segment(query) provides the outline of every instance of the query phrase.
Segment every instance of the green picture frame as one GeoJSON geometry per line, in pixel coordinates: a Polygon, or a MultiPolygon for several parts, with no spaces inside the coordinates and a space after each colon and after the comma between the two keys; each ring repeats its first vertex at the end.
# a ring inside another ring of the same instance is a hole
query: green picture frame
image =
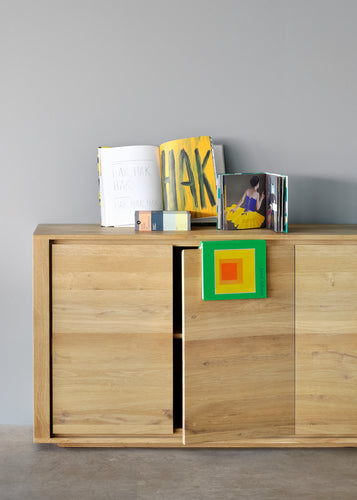
{"type": "Polygon", "coordinates": [[[266,244],[265,240],[229,240],[227,241],[202,241],[199,248],[202,250],[202,299],[206,301],[213,300],[254,299],[267,298],[266,259],[266,244]]]}

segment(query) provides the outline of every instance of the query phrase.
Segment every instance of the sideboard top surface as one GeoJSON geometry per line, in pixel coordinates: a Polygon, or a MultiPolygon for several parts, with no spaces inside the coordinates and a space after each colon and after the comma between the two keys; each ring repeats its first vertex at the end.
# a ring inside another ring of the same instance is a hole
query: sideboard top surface
{"type": "Polygon", "coordinates": [[[147,243],[154,244],[160,242],[186,246],[197,246],[201,240],[258,239],[273,240],[291,242],[299,240],[309,241],[334,240],[341,244],[341,237],[345,243],[349,241],[357,241],[357,225],[289,225],[289,233],[278,233],[265,229],[255,229],[236,231],[226,231],[218,230],[213,226],[193,226],[191,231],[163,231],[143,232],[135,231],[134,228],[104,227],[97,224],[39,224],[34,232],[34,237],[52,240],[61,240],[65,239],[74,240],[103,240],[130,241],[130,243],[147,243]]]}

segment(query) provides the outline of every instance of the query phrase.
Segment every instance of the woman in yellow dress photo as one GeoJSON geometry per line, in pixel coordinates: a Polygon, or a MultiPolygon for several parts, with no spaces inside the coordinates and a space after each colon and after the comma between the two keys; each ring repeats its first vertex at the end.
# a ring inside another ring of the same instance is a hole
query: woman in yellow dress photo
{"type": "Polygon", "coordinates": [[[260,228],[263,225],[265,218],[259,211],[262,205],[265,195],[264,191],[259,192],[260,182],[259,176],[255,175],[250,178],[250,188],[246,189],[243,195],[237,204],[233,204],[226,209],[226,220],[232,222],[236,229],[260,228]],[[244,207],[240,206],[244,204],[244,207]]]}

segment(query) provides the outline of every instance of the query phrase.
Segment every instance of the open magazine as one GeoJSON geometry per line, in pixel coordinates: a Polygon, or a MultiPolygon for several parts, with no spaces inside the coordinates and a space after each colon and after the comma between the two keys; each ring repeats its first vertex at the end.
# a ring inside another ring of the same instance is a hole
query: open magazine
{"type": "Polygon", "coordinates": [[[209,221],[217,221],[217,173],[224,173],[223,146],[213,146],[211,136],[200,136],[191,138],[175,140],[163,143],[159,146],[146,146],[102,147],[98,148],[98,166],[101,215],[101,226],[135,226],[135,211],[161,210],[174,211],[190,211],[192,220],[209,221]]]}
{"type": "Polygon", "coordinates": [[[236,173],[234,174],[223,174],[218,176],[218,216],[217,225],[218,229],[231,230],[239,229],[266,228],[279,232],[287,232],[288,228],[288,177],[284,175],[269,173],[236,173]]]}

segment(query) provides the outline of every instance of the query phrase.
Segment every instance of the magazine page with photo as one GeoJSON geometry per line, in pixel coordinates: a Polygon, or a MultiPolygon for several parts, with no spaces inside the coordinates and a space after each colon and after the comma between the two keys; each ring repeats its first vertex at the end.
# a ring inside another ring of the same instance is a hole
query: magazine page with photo
{"type": "Polygon", "coordinates": [[[266,228],[278,232],[288,233],[288,177],[280,174],[266,173],[235,173],[233,174],[222,174],[218,176],[217,205],[218,215],[217,228],[225,230],[234,230],[258,228],[266,228]]]}
{"type": "Polygon", "coordinates": [[[224,229],[243,229],[260,228],[266,226],[266,178],[265,174],[234,174],[227,176],[224,188],[224,207],[224,229]]]}

